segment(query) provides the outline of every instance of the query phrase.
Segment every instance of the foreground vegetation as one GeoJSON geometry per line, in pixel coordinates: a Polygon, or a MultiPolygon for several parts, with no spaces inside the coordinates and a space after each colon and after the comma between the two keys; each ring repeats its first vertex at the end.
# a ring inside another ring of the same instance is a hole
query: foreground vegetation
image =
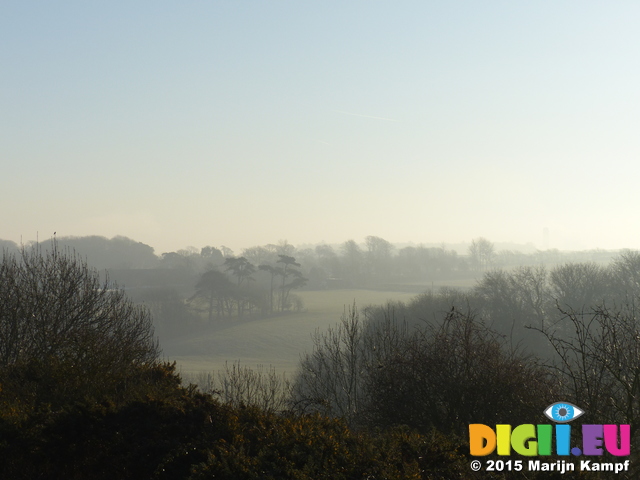
{"type": "MultiPolygon", "coordinates": [[[[397,428],[374,434],[350,430],[342,420],[313,415],[273,414],[251,407],[231,407],[190,389],[166,384],[163,390],[140,400],[117,403],[105,400],[97,404],[70,404],[57,411],[48,410],[44,405],[20,421],[9,421],[4,414],[0,422],[0,474],[2,478],[23,479],[45,478],[84,479],[193,479],[216,478],[243,479],[293,479],[412,478],[435,479],[457,478],[468,470],[462,445],[440,435],[422,436],[407,429],[397,428]]],[[[155,366],[156,374],[164,380],[177,379],[169,366],[155,366]]]]}
{"type": "Polygon", "coordinates": [[[307,479],[329,478],[450,478],[463,471],[464,457],[460,444],[435,434],[427,438],[403,427],[374,432],[352,430],[343,419],[291,411],[278,413],[245,405],[224,404],[209,395],[198,393],[193,386],[183,387],[173,365],[161,363],[146,311],[134,305],[73,254],[55,249],[49,252],[23,251],[20,257],[5,253],[0,269],[0,332],[2,339],[0,366],[0,477],[13,479],[58,478],[128,479],[273,478],[307,479]]]}
{"type": "MultiPolygon", "coordinates": [[[[273,371],[255,372],[237,366],[221,378],[224,389],[211,384],[207,393],[182,383],[173,365],[162,362],[147,310],[136,305],[72,253],[55,249],[44,252],[37,249],[3,256],[0,273],[0,478],[273,479],[407,479],[496,478],[494,473],[472,472],[466,435],[469,423],[547,423],[541,413],[550,403],[568,399],[588,412],[575,423],[630,423],[633,446],[639,438],[640,384],[640,328],[633,301],[640,293],[640,254],[625,252],[609,267],[575,264],[555,268],[549,273],[539,267],[489,272],[472,292],[427,293],[410,302],[345,311],[341,323],[314,336],[314,350],[302,359],[298,373],[291,381],[281,380],[273,371]],[[547,344],[551,356],[544,358],[512,341],[521,327],[547,344]],[[513,334],[508,336],[499,331],[510,322],[513,334]]],[[[524,478],[520,473],[504,473],[497,478],[524,478]]]]}

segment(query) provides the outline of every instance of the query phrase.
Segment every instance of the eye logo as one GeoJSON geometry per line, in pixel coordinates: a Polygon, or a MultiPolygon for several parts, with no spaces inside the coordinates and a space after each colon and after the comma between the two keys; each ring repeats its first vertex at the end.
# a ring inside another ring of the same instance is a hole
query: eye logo
{"type": "Polygon", "coordinates": [[[576,419],[584,413],[584,411],[578,407],[568,402],[558,402],[551,405],[545,409],[544,414],[553,421],[559,423],[566,423],[576,419]]]}

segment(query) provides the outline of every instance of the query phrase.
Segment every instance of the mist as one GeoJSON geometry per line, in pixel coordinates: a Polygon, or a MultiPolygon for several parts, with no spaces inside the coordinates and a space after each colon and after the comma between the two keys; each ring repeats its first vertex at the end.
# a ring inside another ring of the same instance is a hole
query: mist
{"type": "Polygon", "coordinates": [[[545,421],[545,408],[563,399],[588,412],[580,422],[629,425],[634,442],[640,438],[640,350],[636,306],[640,291],[640,225],[637,221],[640,86],[640,6],[632,3],[462,2],[198,3],[125,2],[3,5],[0,21],[0,253],[0,430],[19,442],[0,440],[2,458],[12,459],[0,474],[10,479],[47,474],[79,479],[85,471],[140,478],[252,477],[295,478],[403,478],[403,471],[422,479],[437,470],[446,478],[468,478],[468,424],[545,421]],[[137,357],[116,349],[128,332],[137,332],[147,353],[137,357]],[[244,435],[267,423],[275,425],[262,450],[244,435]],[[288,443],[310,445],[307,455],[289,459],[288,443]],[[88,372],[104,372],[111,380],[101,389],[88,372]],[[103,443],[90,432],[117,432],[103,443]],[[214,424],[221,437],[202,427],[202,419],[214,424]],[[121,426],[146,415],[157,420],[121,426]],[[247,422],[235,432],[229,417],[247,422]],[[320,432],[310,441],[294,432],[320,432]],[[27,454],[41,451],[40,464],[27,454]],[[164,431],[146,432],[151,423],[164,431]]]}

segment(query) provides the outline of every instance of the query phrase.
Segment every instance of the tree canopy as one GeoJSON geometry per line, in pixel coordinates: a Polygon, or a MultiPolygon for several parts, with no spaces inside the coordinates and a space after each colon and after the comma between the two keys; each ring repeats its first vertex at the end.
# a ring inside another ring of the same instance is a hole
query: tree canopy
{"type": "Polygon", "coordinates": [[[5,251],[0,266],[0,381],[3,385],[3,393],[12,392],[19,397],[50,403],[63,403],[69,398],[122,394],[127,388],[126,378],[136,368],[155,364],[159,355],[159,346],[155,339],[150,315],[146,309],[133,303],[118,289],[107,280],[101,280],[100,275],[70,250],[61,251],[55,243],[52,249],[44,251],[38,248],[24,249],[17,255],[5,251]],[[7,388],[8,383],[16,388],[7,388]]]}

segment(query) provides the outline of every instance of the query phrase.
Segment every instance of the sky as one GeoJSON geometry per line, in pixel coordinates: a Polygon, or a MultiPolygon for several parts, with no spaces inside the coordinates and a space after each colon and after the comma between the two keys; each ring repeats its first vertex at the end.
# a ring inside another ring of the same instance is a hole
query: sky
{"type": "Polygon", "coordinates": [[[50,2],[25,0],[0,3],[0,238],[21,242],[58,236],[123,235],[151,245],[160,253],[190,246],[225,245],[236,250],[286,240],[291,244],[334,243],[376,235],[394,243],[462,243],[481,236],[495,242],[532,243],[539,248],[580,249],[640,249],[640,187],[640,3],[633,1],[398,1],[303,2],[295,1],[70,1],[50,2]]]}

